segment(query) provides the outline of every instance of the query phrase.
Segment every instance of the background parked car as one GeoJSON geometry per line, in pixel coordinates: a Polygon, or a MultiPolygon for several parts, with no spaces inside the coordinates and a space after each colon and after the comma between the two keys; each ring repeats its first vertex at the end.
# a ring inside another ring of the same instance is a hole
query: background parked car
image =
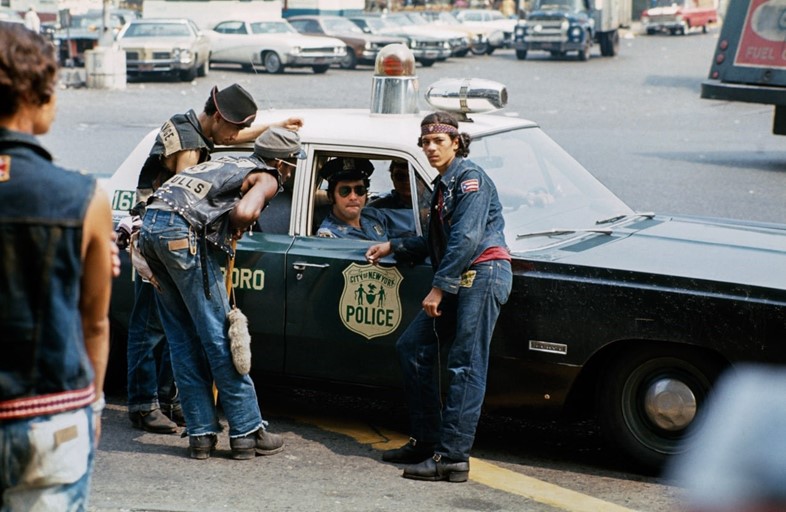
{"type": "Polygon", "coordinates": [[[505,17],[500,11],[489,9],[466,9],[454,11],[452,14],[461,22],[471,27],[480,27],[493,28],[502,31],[504,39],[504,47],[511,47],[513,34],[517,23],[516,19],[505,17]]]}
{"type": "Polygon", "coordinates": [[[445,61],[452,53],[449,39],[435,35],[426,35],[413,33],[403,29],[397,24],[377,15],[356,15],[348,18],[366,33],[384,35],[391,35],[404,38],[408,41],[408,45],[414,56],[415,60],[425,67],[433,65],[437,61],[445,61]]]}
{"type": "Polygon", "coordinates": [[[239,64],[243,69],[253,70],[255,66],[262,66],[269,73],[282,73],[286,67],[311,67],[315,74],[325,73],[331,65],[339,65],[346,56],[346,46],[343,41],[330,37],[318,37],[301,34],[286,21],[287,20],[265,20],[247,21],[231,20],[220,22],[208,33],[212,46],[211,63],[224,63],[239,64]]]}
{"type": "Polygon", "coordinates": [[[412,11],[402,11],[385,15],[386,19],[396,24],[404,31],[411,34],[435,36],[448,40],[451,48],[451,55],[457,57],[464,57],[469,53],[471,44],[470,37],[465,29],[458,29],[432,24],[418,12],[412,11]]]}
{"type": "Polygon", "coordinates": [[[715,0],[657,0],[654,6],[642,12],[641,22],[647,34],[651,35],[660,32],[667,32],[671,34],[684,34],[693,28],[701,28],[703,33],[707,33],[709,23],[718,23],[718,13],[715,0]]]}
{"type": "Polygon", "coordinates": [[[340,16],[297,16],[286,19],[296,30],[303,34],[318,36],[331,36],[344,42],[347,47],[347,53],[340,65],[345,69],[353,69],[359,64],[373,65],[380,49],[389,44],[398,43],[406,43],[405,38],[387,35],[377,35],[365,33],[358,26],[348,19],[340,16]]]}
{"type": "Polygon", "coordinates": [[[464,31],[470,39],[470,51],[476,55],[491,54],[497,49],[503,47],[505,43],[503,32],[495,27],[489,27],[478,25],[471,25],[460,22],[451,12],[443,11],[423,11],[420,14],[431,23],[439,26],[464,31]]]}
{"type": "Polygon", "coordinates": [[[183,18],[154,18],[132,20],[122,28],[117,38],[117,44],[126,54],[126,68],[128,77],[136,77],[156,75],[169,75],[178,77],[184,81],[191,81],[197,76],[206,76],[208,72],[208,65],[210,54],[210,42],[198,27],[190,20],[183,18]]]}

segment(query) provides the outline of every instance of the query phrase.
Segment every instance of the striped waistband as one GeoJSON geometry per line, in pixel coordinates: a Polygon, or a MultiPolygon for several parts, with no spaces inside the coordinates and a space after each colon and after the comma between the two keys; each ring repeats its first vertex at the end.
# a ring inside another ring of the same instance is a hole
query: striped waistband
{"type": "Polygon", "coordinates": [[[96,394],[93,384],[85,388],[31,397],[26,397],[5,401],[0,401],[0,421],[20,419],[31,417],[55,414],[84,407],[96,400],[96,394]]]}

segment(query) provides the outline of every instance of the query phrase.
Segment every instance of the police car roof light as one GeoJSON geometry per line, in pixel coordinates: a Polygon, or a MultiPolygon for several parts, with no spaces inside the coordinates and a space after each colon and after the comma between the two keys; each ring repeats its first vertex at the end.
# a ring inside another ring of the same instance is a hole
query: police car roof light
{"type": "Polygon", "coordinates": [[[381,49],[377,56],[375,63],[375,75],[387,77],[410,77],[415,76],[415,60],[411,50],[404,45],[399,43],[387,45],[381,49]]]}
{"type": "Polygon", "coordinates": [[[474,78],[467,79],[442,79],[430,85],[425,94],[426,100],[431,107],[435,109],[454,113],[465,119],[467,113],[484,113],[504,108],[507,103],[507,90],[503,84],[489,80],[474,78]]]}

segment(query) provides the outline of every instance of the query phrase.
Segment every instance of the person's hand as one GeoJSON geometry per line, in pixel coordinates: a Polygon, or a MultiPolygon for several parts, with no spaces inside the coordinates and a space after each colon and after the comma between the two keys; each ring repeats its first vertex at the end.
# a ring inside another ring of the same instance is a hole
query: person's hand
{"type": "Polygon", "coordinates": [[[296,131],[303,126],[303,119],[298,117],[291,117],[287,119],[278,123],[278,126],[292,131],[296,131]]]}
{"type": "Polygon", "coordinates": [[[367,251],[365,255],[366,258],[369,263],[376,265],[380,259],[391,254],[392,250],[391,244],[389,241],[378,244],[372,245],[367,251]]]}
{"type": "Polygon", "coordinates": [[[441,312],[439,309],[443,296],[443,292],[440,288],[433,287],[427,296],[423,299],[422,304],[423,310],[428,317],[435,318],[441,316],[441,312]]]}

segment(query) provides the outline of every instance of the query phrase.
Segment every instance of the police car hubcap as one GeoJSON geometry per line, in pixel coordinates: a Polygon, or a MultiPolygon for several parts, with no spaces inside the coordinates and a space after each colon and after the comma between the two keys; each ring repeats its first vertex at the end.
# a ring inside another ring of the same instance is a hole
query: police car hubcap
{"type": "Polygon", "coordinates": [[[676,431],[684,429],[692,422],[696,415],[697,403],[695,395],[691,389],[683,382],[669,378],[664,378],[653,382],[645,394],[644,405],[647,416],[657,427],[670,431],[676,431]]]}

